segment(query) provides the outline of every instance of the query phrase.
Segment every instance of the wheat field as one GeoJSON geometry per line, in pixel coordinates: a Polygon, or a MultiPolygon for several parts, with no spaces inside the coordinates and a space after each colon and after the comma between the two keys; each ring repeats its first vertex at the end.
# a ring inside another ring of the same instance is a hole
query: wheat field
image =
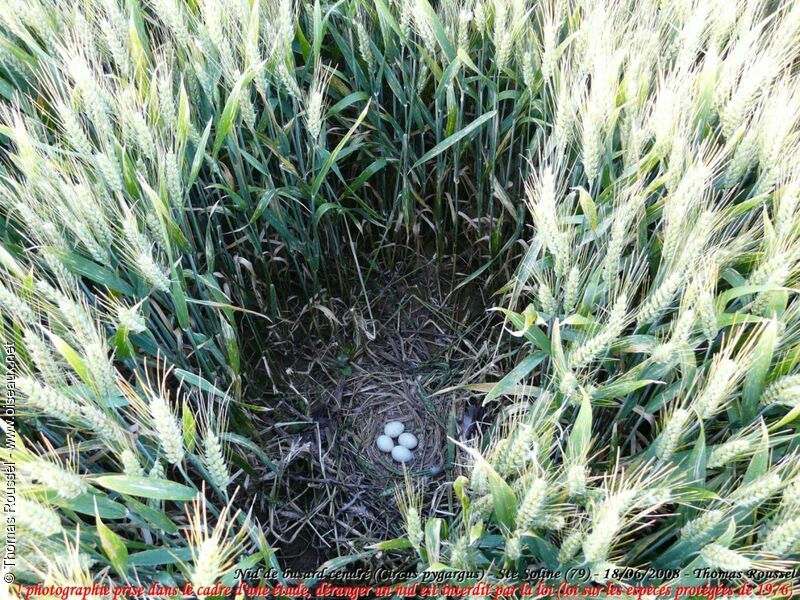
{"type": "Polygon", "coordinates": [[[790,0],[314,0],[7,0],[0,19],[0,330],[4,397],[3,488],[7,594],[24,596],[19,585],[151,584],[202,587],[235,580],[238,569],[298,567],[296,545],[313,547],[316,566],[391,565],[412,580],[427,572],[475,572],[488,583],[534,568],[586,570],[594,582],[701,585],[698,569],[771,573],[776,582],[789,581],[800,556],[800,301],[800,5],[790,0]],[[421,431],[419,460],[404,471],[367,450],[379,415],[402,414],[421,431]]]}

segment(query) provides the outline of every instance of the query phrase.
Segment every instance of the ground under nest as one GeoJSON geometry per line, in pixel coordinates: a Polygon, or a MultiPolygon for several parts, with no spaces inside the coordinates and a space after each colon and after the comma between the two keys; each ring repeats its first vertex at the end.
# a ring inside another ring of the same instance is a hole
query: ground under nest
{"type": "Polygon", "coordinates": [[[405,478],[404,468],[376,448],[375,441],[387,420],[399,420],[420,439],[413,462],[407,464],[409,478],[423,490],[426,513],[452,514],[455,510],[448,487],[464,466],[452,440],[473,433],[480,397],[463,386],[498,379],[504,367],[495,358],[486,299],[478,285],[458,287],[450,282],[463,280],[465,273],[452,278],[454,268],[419,259],[397,264],[367,285],[367,300],[353,304],[337,298],[320,297],[303,309],[294,333],[275,344],[281,363],[282,394],[272,415],[286,417],[272,421],[263,435],[275,445],[273,456],[281,456],[278,476],[266,476],[262,501],[272,503],[263,513],[266,527],[279,543],[282,563],[297,567],[315,567],[328,558],[361,551],[366,543],[403,535],[395,495],[405,478]],[[309,330],[298,325],[311,322],[309,330]]]}

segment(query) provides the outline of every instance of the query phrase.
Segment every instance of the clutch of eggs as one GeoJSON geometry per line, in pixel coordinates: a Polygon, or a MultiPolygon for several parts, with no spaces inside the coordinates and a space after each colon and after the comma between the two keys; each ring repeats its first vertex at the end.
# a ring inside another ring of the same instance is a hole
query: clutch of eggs
{"type": "Polygon", "coordinates": [[[391,421],[386,423],[383,430],[383,434],[376,438],[376,445],[383,453],[391,453],[392,458],[399,463],[405,463],[413,460],[413,453],[410,451],[417,447],[418,441],[415,435],[409,432],[405,432],[405,425],[399,421],[391,421]],[[395,445],[395,438],[397,442],[395,445]]]}

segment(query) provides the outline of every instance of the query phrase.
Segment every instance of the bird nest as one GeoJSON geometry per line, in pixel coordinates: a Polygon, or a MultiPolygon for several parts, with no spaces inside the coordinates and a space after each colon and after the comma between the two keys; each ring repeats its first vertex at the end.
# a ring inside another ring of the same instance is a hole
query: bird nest
{"type": "Polygon", "coordinates": [[[366,348],[364,357],[354,365],[353,374],[345,380],[345,389],[335,415],[342,442],[341,452],[344,466],[350,471],[362,473],[378,485],[383,487],[394,478],[402,478],[406,470],[414,477],[437,475],[445,468],[448,443],[448,429],[455,430],[456,411],[451,394],[432,395],[440,387],[439,381],[441,374],[416,353],[408,353],[403,364],[398,365],[387,359],[382,343],[375,348],[366,348]],[[413,459],[403,465],[377,447],[376,440],[383,432],[384,425],[390,421],[403,422],[406,431],[417,436],[418,446],[412,451],[413,459]]]}
{"type": "Polygon", "coordinates": [[[485,349],[489,323],[482,299],[473,294],[451,294],[443,290],[443,277],[428,263],[421,267],[400,264],[368,288],[369,303],[356,305],[334,297],[320,297],[302,310],[295,323],[314,321],[314,328],[299,325],[293,338],[283,337],[280,353],[287,362],[279,367],[285,382],[276,413],[289,413],[292,418],[271,425],[266,435],[276,447],[271,453],[284,456],[273,484],[285,488],[281,494],[272,490],[273,496],[291,499],[287,506],[272,510],[271,533],[288,545],[282,556],[291,563],[291,551],[302,557],[311,545],[323,556],[337,556],[361,551],[365,542],[389,539],[400,534],[396,491],[407,476],[423,494],[427,514],[456,511],[448,487],[458,474],[456,445],[462,416],[470,403],[477,404],[479,394],[462,389],[464,384],[498,376],[494,369],[475,362],[476,348],[485,349]],[[419,440],[411,462],[400,464],[378,448],[375,441],[388,421],[399,421],[419,440]]]}

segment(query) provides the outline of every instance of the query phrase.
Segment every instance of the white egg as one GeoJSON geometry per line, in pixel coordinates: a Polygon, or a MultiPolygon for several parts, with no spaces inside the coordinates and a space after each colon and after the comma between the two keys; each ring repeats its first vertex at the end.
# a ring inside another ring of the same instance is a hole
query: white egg
{"type": "Polygon", "coordinates": [[[398,421],[390,421],[385,424],[384,429],[384,434],[392,438],[396,438],[404,432],[405,427],[403,423],[398,421]]]}
{"type": "Polygon", "coordinates": [[[395,445],[393,439],[386,435],[380,435],[376,440],[376,445],[381,451],[386,453],[391,452],[395,445]]]}
{"type": "Polygon", "coordinates": [[[398,445],[393,448],[391,452],[392,458],[396,461],[401,463],[405,463],[410,461],[413,459],[413,455],[409,449],[403,446],[398,445]]]}
{"type": "Polygon", "coordinates": [[[411,433],[405,432],[400,434],[398,438],[398,443],[402,446],[410,450],[417,447],[418,443],[416,436],[411,433]]]}

